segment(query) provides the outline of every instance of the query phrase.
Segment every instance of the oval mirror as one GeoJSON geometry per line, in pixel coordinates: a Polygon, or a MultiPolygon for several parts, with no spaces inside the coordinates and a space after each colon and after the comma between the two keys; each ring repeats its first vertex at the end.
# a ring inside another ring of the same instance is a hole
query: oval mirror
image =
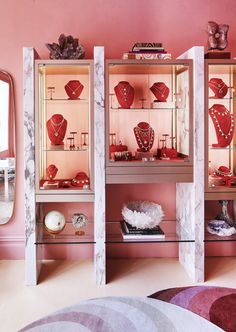
{"type": "Polygon", "coordinates": [[[15,117],[15,111],[14,94],[13,81],[11,75],[5,71],[0,70],[0,101],[1,99],[0,108],[0,176],[0,225],[8,222],[12,216],[14,208],[15,186],[15,117]]]}

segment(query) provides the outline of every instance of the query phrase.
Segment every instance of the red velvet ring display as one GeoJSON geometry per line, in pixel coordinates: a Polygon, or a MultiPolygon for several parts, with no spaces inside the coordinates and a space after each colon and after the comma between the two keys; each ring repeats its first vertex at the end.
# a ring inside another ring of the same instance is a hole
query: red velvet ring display
{"type": "Polygon", "coordinates": [[[166,102],[167,99],[169,95],[169,89],[164,82],[155,82],[150,89],[156,98],[156,100],[154,101],[161,102],[166,102]]]}
{"type": "Polygon", "coordinates": [[[67,94],[69,98],[69,99],[76,100],[74,99],[79,99],[79,95],[80,96],[82,91],[84,87],[82,83],[78,80],[70,80],[64,87],[67,94]]]}
{"type": "Polygon", "coordinates": [[[72,185],[75,187],[82,188],[85,186],[89,186],[90,184],[90,180],[86,173],[84,172],[78,172],[74,178],[72,179],[71,184],[72,185]]]}

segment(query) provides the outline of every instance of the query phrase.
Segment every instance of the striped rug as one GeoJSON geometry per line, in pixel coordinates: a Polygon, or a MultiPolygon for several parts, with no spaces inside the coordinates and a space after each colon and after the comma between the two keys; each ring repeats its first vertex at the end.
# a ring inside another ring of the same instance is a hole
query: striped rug
{"type": "Polygon", "coordinates": [[[187,310],[181,308],[172,304],[150,298],[122,297],[107,297],[88,300],[64,309],[32,323],[19,331],[21,332],[25,331],[32,332],[124,332],[191,332],[217,332],[222,330],[203,318],[187,310]]]}

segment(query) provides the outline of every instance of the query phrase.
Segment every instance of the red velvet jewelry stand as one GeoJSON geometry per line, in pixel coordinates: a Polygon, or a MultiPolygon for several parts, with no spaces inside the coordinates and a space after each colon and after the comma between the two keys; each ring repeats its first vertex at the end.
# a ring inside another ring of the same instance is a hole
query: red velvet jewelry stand
{"type": "Polygon", "coordinates": [[[58,169],[54,164],[50,164],[46,169],[46,174],[48,181],[45,181],[43,184],[43,188],[46,189],[58,189],[59,187],[59,182],[54,180],[58,171],[58,169]]]}
{"type": "Polygon", "coordinates": [[[133,129],[136,140],[139,147],[136,153],[135,154],[135,158],[141,160],[144,158],[152,158],[154,153],[150,152],[150,151],[153,145],[155,134],[154,136],[154,131],[150,126],[148,123],[144,122],[139,122],[135,128],[133,129]]]}
{"type": "Polygon", "coordinates": [[[214,98],[222,98],[227,94],[228,90],[228,86],[224,83],[222,79],[218,78],[211,78],[209,82],[209,86],[214,93],[215,94],[214,98]]]}
{"type": "Polygon", "coordinates": [[[63,141],[66,133],[67,125],[67,120],[60,114],[54,114],[47,122],[46,124],[48,135],[52,145],[64,145],[63,141]]]}
{"type": "Polygon", "coordinates": [[[225,107],[224,105],[220,104],[215,104],[209,109],[209,113],[213,122],[216,132],[218,143],[214,144],[212,144],[212,147],[225,147],[229,146],[232,140],[234,132],[234,120],[233,115],[229,113],[229,112],[225,107]]]}
{"type": "Polygon", "coordinates": [[[121,108],[125,108],[129,109],[131,106],[134,100],[134,88],[126,81],[120,81],[117,86],[114,87],[114,90],[118,101],[121,107],[121,108]]]}
{"type": "Polygon", "coordinates": [[[80,81],[78,80],[70,80],[64,87],[66,92],[69,97],[69,99],[76,100],[74,99],[79,99],[79,95],[80,96],[82,91],[84,87],[80,81]]]}
{"type": "Polygon", "coordinates": [[[166,102],[169,95],[169,89],[164,82],[155,82],[150,89],[156,98],[155,102],[166,102]]]}

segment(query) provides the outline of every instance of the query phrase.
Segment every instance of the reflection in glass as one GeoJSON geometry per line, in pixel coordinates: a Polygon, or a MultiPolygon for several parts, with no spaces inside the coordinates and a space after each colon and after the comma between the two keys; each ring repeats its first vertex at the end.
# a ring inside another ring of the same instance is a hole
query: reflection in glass
{"type": "Polygon", "coordinates": [[[14,207],[15,177],[15,141],[14,143],[15,136],[14,129],[15,131],[14,118],[14,102],[13,85],[13,81],[11,77],[8,73],[4,71],[0,71],[0,94],[1,98],[0,119],[0,224],[4,224],[8,222],[12,216],[14,207]]]}

